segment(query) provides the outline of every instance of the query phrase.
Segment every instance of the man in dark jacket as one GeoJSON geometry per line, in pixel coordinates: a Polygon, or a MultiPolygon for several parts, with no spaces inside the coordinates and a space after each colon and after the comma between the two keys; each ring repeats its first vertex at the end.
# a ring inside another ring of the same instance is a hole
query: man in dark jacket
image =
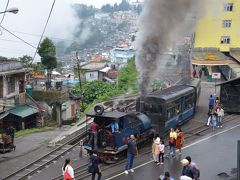
{"type": "Polygon", "coordinates": [[[135,139],[134,135],[131,135],[130,138],[129,138],[127,143],[128,147],[127,158],[127,162],[126,164],[124,173],[127,174],[128,174],[128,171],[133,172],[135,171],[132,169],[134,157],[138,154],[136,139],[135,139]]]}
{"type": "Polygon", "coordinates": [[[187,159],[183,159],[181,162],[183,166],[182,172],[182,176],[186,176],[191,178],[195,180],[197,180],[197,175],[196,171],[194,171],[193,167],[189,165],[189,161],[187,159]]]}
{"type": "Polygon", "coordinates": [[[92,163],[92,167],[93,171],[91,172],[92,174],[92,180],[95,180],[95,175],[98,174],[98,180],[100,180],[102,175],[100,167],[100,163],[102,163],[101,159],[98,157],[96,151],[93,151],[92,155],[90,157],[90,162],[92,163]]]}

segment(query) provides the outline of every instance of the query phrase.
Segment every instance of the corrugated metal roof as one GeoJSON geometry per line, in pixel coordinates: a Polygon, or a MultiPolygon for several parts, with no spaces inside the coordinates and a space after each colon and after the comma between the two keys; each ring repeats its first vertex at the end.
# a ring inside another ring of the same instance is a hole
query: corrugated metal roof
{"type": "Polygon", "coordinates": [[[22,106],[18,106],[10,110],[9,113],[20,117],[23,118],[24,118],[31,115],[39,112],[39,110],[30,106],[26,105],[20,105],[22,106]]]}
{"type": "Polygon", "coordinates": [[[234,82],[237,81],[235,82],[240,81],[240,77],[236,78],[235,78],[225,82],[220,83],[215,86],[217,86],[225,84],[229,84],[234,82]]]}

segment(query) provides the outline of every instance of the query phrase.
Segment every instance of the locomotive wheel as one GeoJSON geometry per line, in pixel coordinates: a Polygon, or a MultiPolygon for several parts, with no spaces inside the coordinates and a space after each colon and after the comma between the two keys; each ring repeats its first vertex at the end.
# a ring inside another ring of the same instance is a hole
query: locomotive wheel
{"type": "Polygon", "coordinates": [[[104,107],[101,105],[96,105],[94,108],[94,110],[97,116],[98,115],[102,115],[104,111],[104,107]]]}

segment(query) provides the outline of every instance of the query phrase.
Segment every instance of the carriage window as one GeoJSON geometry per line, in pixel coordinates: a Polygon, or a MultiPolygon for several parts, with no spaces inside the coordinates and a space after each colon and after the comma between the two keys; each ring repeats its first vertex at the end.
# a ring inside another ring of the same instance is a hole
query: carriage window
{"type": "Polygon", "coordinates": [[[190,95],[185,96],[184,109],[185,110],[192,108],[194,104],[195,95],[194,94],[190,94],[190,95]]]}
{"type": "Polygon", "coordinates": [[[144,109],[146,112],[155,113],[162,113],[162,106],[160,105],[153,104],[149,104],[145,103],[144,108],[144,109]]]}
{"type": "Polygon", "coordinates": [[[170,119],[175,116],[175,108],[171,108],[167,110],[167,115],[168,119],[170,119]]]}

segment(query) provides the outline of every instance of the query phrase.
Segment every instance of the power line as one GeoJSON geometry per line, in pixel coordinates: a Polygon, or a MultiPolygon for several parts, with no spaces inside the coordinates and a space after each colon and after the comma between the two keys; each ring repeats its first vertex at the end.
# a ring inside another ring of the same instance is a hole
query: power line
{"type": "MultiPolygon", "coordinates": [[[[0,41],[5,41],[15,43],[24,43],[21,41],[14,40],[8,39],[0,38],[0,41]]],[[[62,46],[55,46],[56,48],[61,49],[66,49],[66,47],[62,46]]],[[[37,45],[37,43],[30,43],[33,45],[37,45]]]]}
{"type": "Polygon", "coordinates": [[[20,40],[27,44],[35,49],[38,49],[36,47],[24,40],[13,33],[1,25],[0,26],[0,27],[15,37],[20,40]]]}
{"type": "MultiPolygon", "coordinates": [[[[11,32],[19,33],[22,34],[36,37],[41,37],[41,35],[39,34],[34,34],[20,31],[11,30],[11,32]]],[[[67,41],[75,42],[75,40],[66,39],[58,37],[52,37],[51,35],[51,39],[56,39],[60,40],[67,41]]],[[[43,36],[46,37],[48,36],[43,36]]]]}
{"type": "Polygon", "coordinates": [[[10,0],[8,0],[6,5],[4,13],[1,20],[0,25],[1,25],[5,17],[6,13],[9,3],[10,0]]]}
{"type": "Polygon", "coordinates": [[[41,37],[39,41],[38,45],[35,52],[31,62],[30,64],[32,64],[34,60],[38,50],[39,46],[41,42],[46,29],[48,23],[51,15],[52,13],[53,8],[55,4],[55,1],[57,0],[53,0],[53,1],[50,12],[49,13],[45,26],[41,35],[41,37]]]}

